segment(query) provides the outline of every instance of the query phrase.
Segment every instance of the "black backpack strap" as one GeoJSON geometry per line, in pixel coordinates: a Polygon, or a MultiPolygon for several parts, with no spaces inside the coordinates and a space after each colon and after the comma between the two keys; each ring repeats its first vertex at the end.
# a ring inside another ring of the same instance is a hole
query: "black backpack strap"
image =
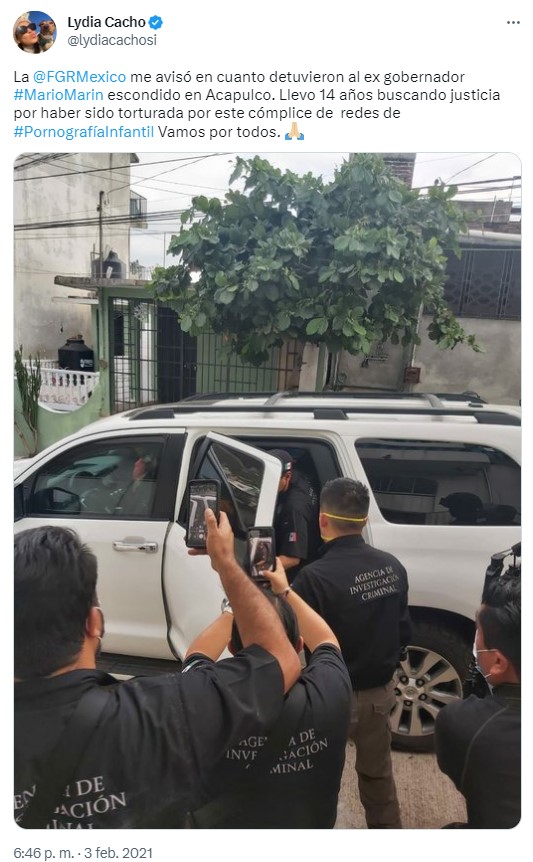
{"type": "Polygon", "coordinates": [[[81,697],[45,764],[42,778],[36,787],[35,793],[18,824],[20,827],[34,829],[46,827],[61,799],[63,793],[73,776],[92,734],[99,724],[104,710],[111,700],[108,691],[96,685],[81,697]]]}
{"type": "Polygon", "coordinates": [[[290,710],[284,709],[282,715],[270,731],[267,740],[236,789],[220,795],[202,807],[188,813],[187,828],[238,828],[246,819],[246,813],[262,793],[262,789],[258,781],[259,768],[267,764],[273,765],[285,749],[293,733],[297,730],[307,702],[305,686],[297,683],[290,691],[290,710]]]}

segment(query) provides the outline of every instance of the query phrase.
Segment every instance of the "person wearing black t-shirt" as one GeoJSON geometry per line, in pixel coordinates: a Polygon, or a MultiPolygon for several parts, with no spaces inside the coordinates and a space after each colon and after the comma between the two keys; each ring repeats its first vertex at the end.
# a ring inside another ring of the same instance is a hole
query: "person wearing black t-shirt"
{"type": "Polygon", "coordinates": [[[287,451],[280,449],[273,449],[268,452],[279,459],[282,465],[282,472],[279,483],[278,496],[274,518],[276,551],[287,574],[289,582],[293,580],[299,570],[308,562],[314,559],[321,542],[318,523],[318,497],[310,481],[300,472],[294,469],[292,457],[287,451]]]}
{"type": "Polygon", "coordinates": [[[293,590],[327,621],[338,638],[349,673],[353,690],[351,735],[356,745],[356,768],[360,798],[369,828],[401,828],[401,818],[392,768],[390,714],[395,704],[393,677],[402,649],[409,643],[410,627],[407,603],[408,583],[406,570],[394,556],[367,545],[361,534],[368,518],[369,492],[365,485],[349,478],[339,478],[326,483],[321,492],[319,523],[324,544],[319,552],[319,558],[302,569],[292,584],[293,590]]]}
{"type": "Polygon", "coordinates": [[[449,824],[466,828],[507,829],[519,824],[521,813],[521,578],[513,573],[489,579],[477,614],[474,650],[478,668],[488,684],[492,693],[483,698],[472,695],[465,700],[449,704],[438,713],[435,728],[435,745],[439,767],[452,781],[465,798],[468,820],[466,824],[449,824]]]}
{"type": "Polygon", "coordinates": [[[122,828],[177,828],[185,825],[187,814],[199,793],[204,776],[223,755],[226,748],[251,735],[266,734],[284,706],[284,695],[302,672],[299,658],[287,637],[275,609],[235,561],[233,533],[223,512],[218,526],[214,513],[206,510],[207,550],[236,614],[244,647],[236,658],[187,676],[177,673],[135,678],[121,683],[96,669],[96,657],[104,630],[103,614],[96,597],[97,559],[73,531],[57,527],[37,527],[15,535],[15,746],[14,816],[17,823],[26,828],[73,829],[122,828]],[[79,703],[81,711],[97,690],[103,709],[98,718],[87,720],[89,733],[85,747],[75,751],[62,744],[65,737],[85,732],[79,715],[72,716],[79,703]],[[65,760],[72,762],[69,776],[57,791],[57,799],[47,797],[43,812],[31,801],[65,760]]]}
{"type": "MultiPolygon", "coordinates": [[[[205,823],[211,828],[333,828],[336,820],[338,796],[345,758],[346,739],[350,715],[351,690],[350,679],[339,649],[338,641],[328,624],[290,589],[284,570],[278,559],[275,572],[263,571],[270,580],[272,589],[263,590],[278,612],[291,642],[297,651],[301,651],[304,640],[310,657],[302,675],[287,695],[281,715],[269,734],[252,734],[243,736],[238,743],[227,746],[224,758],[207,778],[204,799],[199,799],[197,816],[211,817],[212,805],[202,808],[201,804],[213,796],[218,803],[216,821],[205,823]]],[[[226,646],[238,658],[242,645],[239,629],[232,617],[230,605],[223,601],[222,614],[190,646],[184,662],[183,672],[189,677],[200,670],[216,673],[216,661],[226,646]]]]}

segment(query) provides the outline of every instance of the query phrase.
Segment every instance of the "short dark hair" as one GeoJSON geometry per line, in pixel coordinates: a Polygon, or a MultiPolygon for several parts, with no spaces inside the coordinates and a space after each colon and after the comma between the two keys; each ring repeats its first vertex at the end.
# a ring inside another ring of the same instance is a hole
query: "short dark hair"
{"type": "Polygon", "coordinates": [[[519,677],[521,673],[521,576],[514,574],[505,574],[500,576],[495,576],[488,579],[483,593],[482,604],[478,614],[478,623],[482,630],[485,646],[489,649],[497,649],[506,657],[513,666],[519,677]]]}
{"type": "MultiPolygon", "coordinates": [[[[269,589],[264,589],[264,595],[276,609],[291,645],[296,648],[300,635],[299,628],[295,612],[285,599],[275,594],[269,589]]],[[[231,644],[236,652],[244,648],[242,642],[235,618],[232,625],[231,644]]]]}
{"type": "Polygon", "coordinates": [[[335,526],[339,531],[349,533],[360,532],[364,525],[362,521],[352,520],[342,520],[342,518],[365,519],[368,514],[370,500],[368,488],[362,482],[349,478],[343,477],[330,480],[323,486],[320,496],[320,511],[327,514],[340,516],[338,520],[334,520],[335,526]]]}
{"type": "Polygon", "coordinates": [[[15,535],[14,546],[14,635],[15,677],[24,680],[48,676],[73,662],[79,654],[84,641],[86,620],[91,607],[96,604],[97,561],[95,556],[73,530],[50,526],[42,526],[23,531],[15,535]]]}

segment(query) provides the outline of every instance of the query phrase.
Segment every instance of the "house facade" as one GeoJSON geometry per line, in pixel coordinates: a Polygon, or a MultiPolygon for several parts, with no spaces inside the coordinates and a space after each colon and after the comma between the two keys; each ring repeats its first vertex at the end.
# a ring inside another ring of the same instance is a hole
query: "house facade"
{"type": "Polygon", "coordinates": [[[348,388],[389,388],[408,391],[453,392],[475,391],[488,401],[496,403],[519,403],[521,396],[521,235],[513,232],[505,233],[486,230],[471,230],[460,241],[462,251],[460,259],[451,254],[448,258],[445,297],[450,307],[468,334],[474,334],[483,351],[477,354],[469,346],[459,345],[452,350],[442,350],[426,335],[431,316],[421,314],[419,329],[421,345],[404,348],[388,344],[375,345],[369,357],[339,355],[327,382],[348,388]]]}
{"type": "Polygon", "coordinates": [[[100,260],[104,261],[112,250],[127,268],[129,260],[130,166],[138,157],[129,153],[43,153],[22,155],[16,159],[14,169],[14,346],[22,346],[24,356],[39,354],[42,359],[54,360],[68,337],[80,334],[91,347],[93,339],[91,311],[83,293],[71,298],[72,291],[54,284],[54,276],[59,272],[73,276],[87,276],[98,273],[100,260]]]}

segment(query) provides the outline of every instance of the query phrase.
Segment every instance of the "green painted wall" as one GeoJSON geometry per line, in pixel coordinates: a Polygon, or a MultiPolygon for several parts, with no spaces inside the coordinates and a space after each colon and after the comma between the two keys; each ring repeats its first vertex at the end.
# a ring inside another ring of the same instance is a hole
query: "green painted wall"
{"type": "MultiPolygon", "coordinates": [[[[100,371],[100,381],[86,404],[71,412],[65,412],[53,411],[40,405],[38,413],[38,432],[37,451],[41,451],[53,443],[79,430],[85,426],[107,414],[107,372],[100,371]]],[[[15,420],[31,445],[33,439],[21,413],[21,397],[16,380],[14,386],[14,400],[15,420]]],[[[27,457],[29,453],[22,440],[16,426],[14,426],[14,457],[27,457]]]]}

